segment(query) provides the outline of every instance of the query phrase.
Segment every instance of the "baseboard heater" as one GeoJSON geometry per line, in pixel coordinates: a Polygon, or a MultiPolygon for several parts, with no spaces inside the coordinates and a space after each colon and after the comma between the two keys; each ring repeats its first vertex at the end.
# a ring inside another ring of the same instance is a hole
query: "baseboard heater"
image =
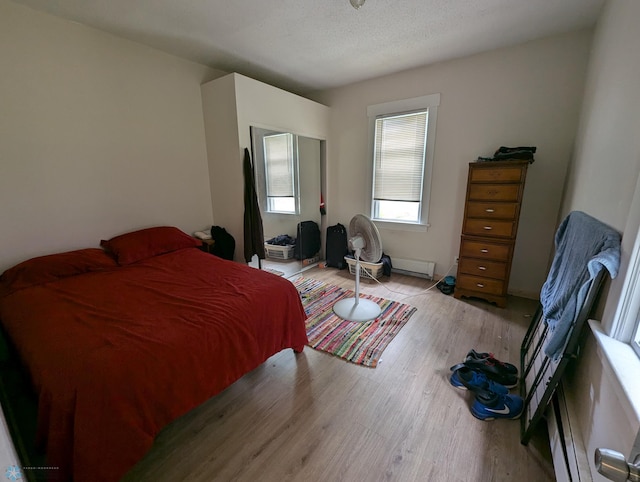
{"type": "Polygon", "coordinates": [[[413,276],[425,278],[432,280],[434,276],[435,264],[434,262],[428,261],[413,260],[405,259],[391,258],[392,266],[393,266],[392,271],[413,276]]]}
{"type": "Polygon", "coordinates": [[[575,411],[566,396],[561,383],[553,397],[552,403],[547,409],[547,427],[556,480],[560,482],[593,482],[589,464],[589,459],[575,415],[575,411]]]}

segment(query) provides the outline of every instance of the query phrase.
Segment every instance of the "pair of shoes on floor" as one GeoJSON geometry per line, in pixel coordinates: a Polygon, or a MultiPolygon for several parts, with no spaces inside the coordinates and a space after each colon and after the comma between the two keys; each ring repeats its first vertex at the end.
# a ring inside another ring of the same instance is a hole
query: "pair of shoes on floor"
{"type": "Polygon", "coordinates": [[[517,386],[517,369],[514,365],[502,362],[494,358],[492,354],[486,353],[479,353],[472,349],[467,355],[464,362],[451,367],[450,383],[455,387],[472,391],[475,395],[471,410],[472,415],[481,420],[487,421],[499,418],[506,419],[518,419],[522,413],[524,404],[521,397],[509,394],[509,389],[517,386]]]}

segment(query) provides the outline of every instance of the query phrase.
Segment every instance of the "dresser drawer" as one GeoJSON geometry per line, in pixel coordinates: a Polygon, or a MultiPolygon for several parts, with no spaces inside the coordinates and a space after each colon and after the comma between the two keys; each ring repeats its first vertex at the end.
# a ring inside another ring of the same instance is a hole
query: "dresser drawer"
{"type": "Polygon", "coordinates": [[[523,181],[524,173],[524,169],[518,166],[501,167],[496,166],[492,167],[477,167],[471,171],[469,182],[514,182],[518,183],[523,181]]]}
{"type": "Polygon", "coordinates": [[[507,263],[494,261],[482,260],[471,258],[461,258],[459,261],[459,272],[479,276],[502,280],[506,279],[507,271],[507,263]]]}
{"type": "Polygon", "coordinates": [[[469,185],[468,199],[478,201],[497,201],[516,202],[519,198],[520,185],[516,184],[483,184],[479,183],[469,185]]]}
{"type": "Polygon", "coordinates": [[[518,203],[494,203],[472,202],[468,202],[466,209],[466,213],[467,217],[476,218],[496,219],[515,220],[518,209],[518,203]]]}
{"type": "Polygon", "coordinates": [[[465,274],[459,274],[456,283],[456,287],[460,287],[461,289],[494,295],[503,295],[505,291],[505,281],[476,276],[465,274]]]}
{"type": "Polygon", "coordinates": [[[461,242],[460,255],[461,258],[469,257],[490,260],[503,261],[508,262],[511,258],[512,244],[493,243],[485,240],[470,239],[463,237],[461,242]]]}
{"type": "Polygon", "coordinates": [[[479,219],[469,218],[464,220],[463,229],[464,234],[480,236],[501,237],[510,238],[515,236],[515,221],[504,221],[488,219],[479,219]]]}

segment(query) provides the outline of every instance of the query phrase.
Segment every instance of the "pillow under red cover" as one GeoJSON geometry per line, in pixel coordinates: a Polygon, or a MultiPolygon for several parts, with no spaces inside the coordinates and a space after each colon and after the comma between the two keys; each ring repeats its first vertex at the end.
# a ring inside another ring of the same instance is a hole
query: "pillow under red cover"
{"type": "Polygon", "coordinates": [[[119,265],[127,265],[161,254],[185,248],[201,246],[202,242],[174,227],[166,226],[143,229],[115,237],[108,240],[102,240],[101,245],[114,256],[119,265]]]}
{"type": "Polygon", "coordinates": [[[0,292],[5,294],[29,287],[88,272],[102,270],[117,267],[117,263],[100,248],[89,248],[37,257],[25,261],[5,271],[0,277],[0,292]]]}

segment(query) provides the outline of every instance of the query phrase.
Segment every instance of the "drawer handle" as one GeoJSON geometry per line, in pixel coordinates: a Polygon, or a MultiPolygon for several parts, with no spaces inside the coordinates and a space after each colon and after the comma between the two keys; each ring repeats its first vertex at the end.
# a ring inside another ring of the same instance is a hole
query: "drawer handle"
{"type": "Polygon", "coordinates": [[[478,269],[483,271],[487,269],[485,266],[478,266],[478,269]]]}
{"type": "Polygon", "coordinates": [[[487,208],[486,210],[485,208],[485,212],[490,213],[494,213],[495,211],[495,210],[491,208],[487,208]]]}
{"type": "Polygon", "coordinates": [[[480,283],[477,283],[476,286],[480,288],[484,288],[484,284],[480,283]]]}
{"type": "Polygon", "coordinates": [[[484,226],[484,230],[491,230],[494,229],[490,226],[484,226]]]}
{"type": "Polygon", "coordinates": [[[480,250],[482,253],[488,253],[489,251],[490,250],[484,248],[480,250]]]}

